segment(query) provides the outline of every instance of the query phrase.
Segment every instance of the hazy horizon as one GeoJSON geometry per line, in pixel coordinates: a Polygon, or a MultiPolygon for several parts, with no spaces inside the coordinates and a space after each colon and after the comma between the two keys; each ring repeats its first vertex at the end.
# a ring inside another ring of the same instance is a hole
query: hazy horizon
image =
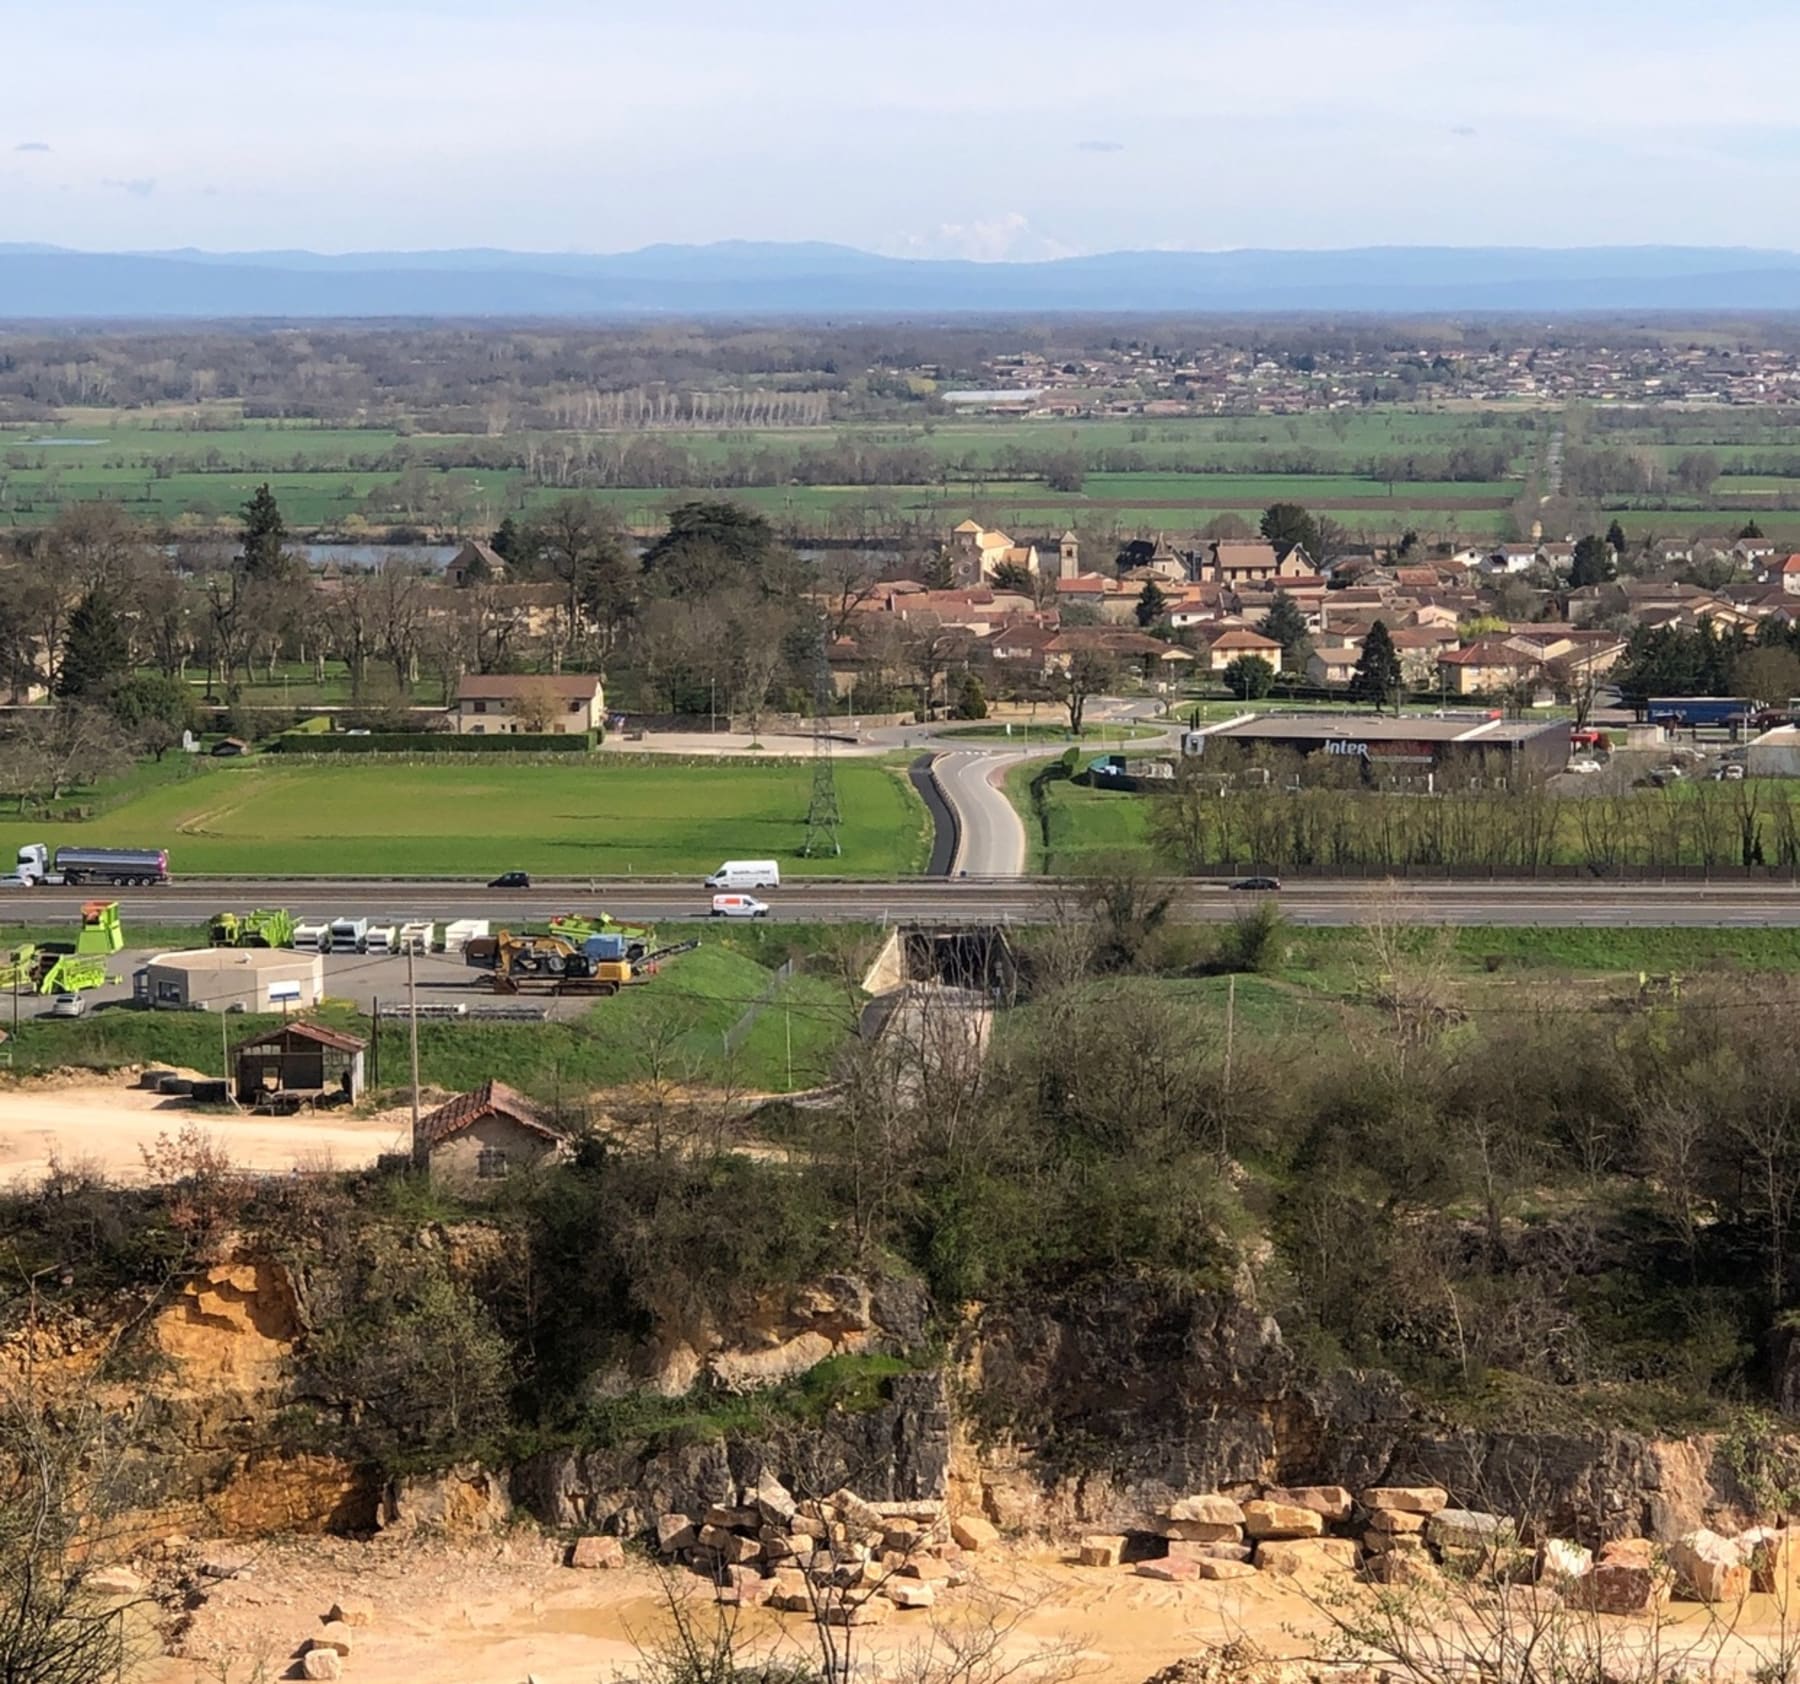
{"type": "Polygon", "coordinates": [[[1019,260],[1114,251],[1330,250],[1350,247],[1676,245],[1800,249],[1800,122],[1780,101],[1746,97],[1743,41],[1770,65],[1800,49],[1800,18],[1739,0],[1696,9],[1647,0],[1622,20],[1614,0],[1375,0],[1351,13],[1327,0],[1270,0],[1252,16],[1223,0],[1146,0],[1097,15],[1066,0],[921,1],[902,17],[847,15],[824,0],[772,0],[752,16],[722,0],[678,0],[648,16],[566,0],[239,0],[190,0],[177,11],[126,0],[71,0],[9,17],[9,103],[0,131],[0,206],[8,239],[91,251],[438,250],[616,253],[661,243],[824,241],[885,255],[1019,260]]]}

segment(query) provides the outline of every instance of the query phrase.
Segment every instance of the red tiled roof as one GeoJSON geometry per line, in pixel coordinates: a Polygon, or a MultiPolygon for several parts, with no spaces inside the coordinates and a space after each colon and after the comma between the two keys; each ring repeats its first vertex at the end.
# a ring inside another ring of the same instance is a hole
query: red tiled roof
{"type": "Polygon", "coordinates": [[[561,1132],[542,1121],[530,1104],[505,1084],[490,1080],[477,1089],[457,1096],[420,1119],[419,1138],[421,1145],[434,1146],[488,1116],[502,1116],[551,1141],[560,1141],[565,1138],[561,1132]]]}
{"type": "Polygon", "coordinates": [[[260,1034],[249,1037],[233,1046],[233,1055],[250,1047],[271,1045],[285,1038],[297,1038],[339,1051],[359,1052],[365,1049],[366,1042],[355,1036],[310,1022],[291,1022],[260,1034]]]}
{"type": "Polygon", "coordinates": [[[1449,651],[1439,657],[1441,664],[1481,667],[1518,667],[1532,664],[1530,657],[1494,638],[1482,638],[1457,650],[1449,651]]]}

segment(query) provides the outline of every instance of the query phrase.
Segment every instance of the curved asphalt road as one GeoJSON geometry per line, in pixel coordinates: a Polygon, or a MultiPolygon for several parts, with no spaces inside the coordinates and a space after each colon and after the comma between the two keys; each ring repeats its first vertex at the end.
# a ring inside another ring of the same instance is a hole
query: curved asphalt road
{"type": "Polygon", "coordinates": [[[1047,757],[1024,750],[954,750],[939,754],[931,767],[945,798],[957,815],[959,836],[948,874],[995,878],[1022,877],[1026,868],[1027,835],[1024,824],[1000,785],[1007,770],[1027,759],[1047,757]]]}

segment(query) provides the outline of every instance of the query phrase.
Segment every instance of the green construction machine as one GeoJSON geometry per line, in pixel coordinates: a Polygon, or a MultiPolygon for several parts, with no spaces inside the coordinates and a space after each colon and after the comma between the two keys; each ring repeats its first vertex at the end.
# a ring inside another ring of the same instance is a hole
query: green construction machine
{"type": "Polygon", "coordinates": [[[87,902],[81,909],[82,923],[74,943],[23,944],[6,958],[0,958],[0,994],[15,992],[47,995],[80,993],[104,985],[108,980],[106,960],[124,947],[124,935],[117,902],[87,902]]]}
{"type": "Polygon", "coordinates": [[[579,948],[592,937],[603,935],[617,937],[624,943],[619,956],[633,963],[642,959],[650,950],[655,937],[655,928],[624,923],[603,912],[598,912],[590,916],[572,913],[554,916],[548,921],[551,934],[564,938],[579,948]]]}
{"type": "Polygon", "coordinates": [[[214,947],[258,948],[284,948],[292,945],[296,921],[287,909],[256,909],[246,913],[223,911],[213,917],[209,925],[209,944],[214,947]]]}

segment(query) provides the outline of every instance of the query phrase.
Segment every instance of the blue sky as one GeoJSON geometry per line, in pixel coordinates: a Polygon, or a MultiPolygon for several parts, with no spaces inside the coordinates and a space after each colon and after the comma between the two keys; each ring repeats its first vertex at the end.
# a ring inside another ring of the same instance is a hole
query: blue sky
{"type": "Polygon", "coordinates": [[[392,249],[477,245],[607,252],[661,240],[827,239],[893,253],[1004,258],[1140,247],[1673,243],[1800,247],[1800,118],[1773,71],[1800,58],[1800,9],[1765,0],[1179,0],[919,0],[879,8],[847,0],[399,0],[55,0],[0,3],[7,97],[0,104],[0,238],[93,248],[392,249]]]}

